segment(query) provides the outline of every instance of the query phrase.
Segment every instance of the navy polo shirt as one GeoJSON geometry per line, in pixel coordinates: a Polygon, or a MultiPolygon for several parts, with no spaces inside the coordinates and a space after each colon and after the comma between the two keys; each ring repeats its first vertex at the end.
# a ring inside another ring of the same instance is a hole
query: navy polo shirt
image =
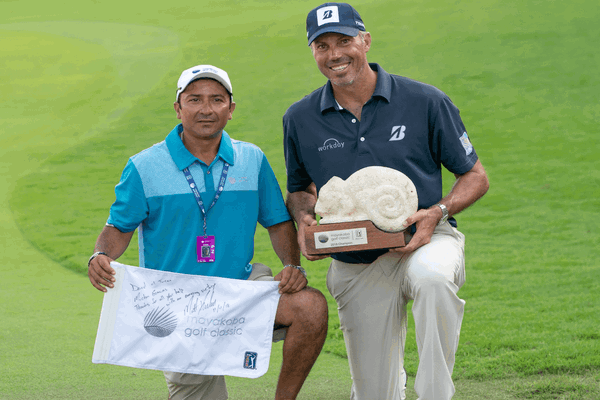
{"type": "MultiPolygon", "coordinates": [[[[353,173],[367,166],[383,166],[396,169],[408,176],[416,186],[420,209],[431,207],[442,199],[442,165],[452,173],[461,175],[471,170],[478,158],[467,134],[458,109],[446,94],[434,87],[405,77],[389,74],[377,64],[370,64],[371,68],[378,73],[376,88],[371,98],[363,107],[360,121],[350,112],[340,107],[333,95],[332,85],[329,81],[323,86],[289,107],[283,118],[284,138],[284,148],[287,172],[287,189],[290,193],[306,189],[311,182],[315,183],[318,190],[334,176],[345,180],[353,173]]],[[[346,262],[370,263],[386,251],[344,253],[333,257],[346,262]]],[[[456,221],[451,217],[451,223],[456,227],[456,221]]]]}

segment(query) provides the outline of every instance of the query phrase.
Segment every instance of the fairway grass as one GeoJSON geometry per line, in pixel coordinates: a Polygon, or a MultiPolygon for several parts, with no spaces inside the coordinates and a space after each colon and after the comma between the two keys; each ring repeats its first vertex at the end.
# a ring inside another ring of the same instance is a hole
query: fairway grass
{"type": "MultiPolygon", "coordinates": [[[[103,294],[93,290],[85,274],[85,265],[114,198],[114,188],[128,157],[161,140],[177,122],[173,109],[174,83],[182,69],[201,63],[212,63],[230,72],[237,109],[226,129],[234,138],[255,143],[264,150],[283,188],[285,181],[282,147],[281,117],[287,106],[324,82],[307,48],[303,31],[306,12],[318,3],[251,1],[177,3],[149,2],[143,7],[108,1],[102,2],[36,3],[36,7],[25,7],[23,2],[3,2],[0,20],[0,44],[5,60],[0,68],[0,212],[2,257],[0,289],[0,399],[166,399],[162,373],[90,363],[103,294]]],[[[368,60],[380,63],[388,71],[431,83],[448,93],[458,107],[492,183],[489,194],[459,217],[459,227],[467,237],[467,282],[460,294],[467,302],[455,373],[458,400],[503,399],[573,399],[596,400],[600,398],[600,289],[598,253],[600,246],[600,75],[598,8],[595,1],[576,1],[565,4],[530,0],[514,3],[487,1],[412,1],[354,2],[375,39],[368,60]]],[[[324,284],[328,261],[304,262],[311,285],[326,293],[331,317],[326,346],[303,390],[300,399],[348,399],[350,379],[336,307],[324,284]]],[[[272,399],[280,363],[280,344],[275,345],[268,374],[257,380],[229,379],[231,399],[272,399]]],[[[409,376],[409,400],[417,399],[412,387],[418,363],[411,316],[405,361],[409,376]]],[[[265,230],[258,227],[255,260],[279,266],[265,230]]],[[[120,262],[137,265],[136,238],[120,262]]],[[[446,191],[454,177],[445,175],[446,191]]]]}

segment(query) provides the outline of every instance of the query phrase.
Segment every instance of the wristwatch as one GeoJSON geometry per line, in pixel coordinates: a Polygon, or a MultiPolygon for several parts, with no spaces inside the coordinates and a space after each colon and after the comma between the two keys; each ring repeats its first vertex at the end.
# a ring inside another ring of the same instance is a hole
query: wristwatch
{"type": "Polygon", "coordinates": [[[288,264],[284,266],[284,268],[289,267],[295,268],[295,269],[299,270],[306,279],[307,279],[307,273],[305,269],[303,267],[291,264],[288,264]]]}
{"type": "Polygon", "coordinates": [[[97,251],[99,252],[96,252],[89,258],[88,263],[88,268],[89,268],[91,261],[99,255],[104,255],[108,256],[107,253],[101,251],[97,251]]]}
{"type": "Polygon", "coordinates": [[[442,213],[442,217],[437,224],[438,226],[443,224],[448,220],[449,214],[447,208],[444,204],[438,203],[434,205],[438,207],[441,209],[442,213]]]}

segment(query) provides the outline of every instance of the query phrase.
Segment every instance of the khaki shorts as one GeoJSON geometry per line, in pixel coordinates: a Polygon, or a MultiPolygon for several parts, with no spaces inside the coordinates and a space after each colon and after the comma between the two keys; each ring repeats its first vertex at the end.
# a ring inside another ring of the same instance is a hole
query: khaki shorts
{"type": "MultiPolygon", "coordinates": [[[[168,386],[170,400],[197,400],[201,399],[220,400],[229,399],[224,376],[212,376],[173,372],[164,371],[164,375],[168,386]]],[[[271,269],[266,265],[259,263],[254,263],[251,275],[247,280],[254,281],[271,281],[274,279],[271,269]]],[[[274,329],[273,342],[284,340],[287,328],[274,329]]]]}

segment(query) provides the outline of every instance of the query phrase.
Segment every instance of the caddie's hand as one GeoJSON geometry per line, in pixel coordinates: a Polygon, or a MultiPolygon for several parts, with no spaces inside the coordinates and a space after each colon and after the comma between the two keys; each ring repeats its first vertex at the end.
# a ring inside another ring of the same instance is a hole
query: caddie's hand
{"type": "Polygon", "coordinates": [[[390,251],[408,254],[414,251],[420,247],[430,242],[434,231],[440,218],[440,212],[435,209],[421,209],[411,216],[406,221],[405,226],[409,226],[416,223],[416,231],[408,244],[404,247],[390,249],[390,251]]]}
{"type": "Polygon", "coordinates": [[[279,293],[284,294],[292,294],[298,292],[304,288],[307,284],[307,280],[301,271],[291,266],[286,266],[281,272],[274,277],[274,281],[280,281],[279,286],[279,293]]]}
{"type": "Polygon", "coordinates": [[[298,228],[298,232],[297,236],[300,249],[301,252],[307,260],[311,261],[315,261],[327,258],[330,255],[308,255],[306,250],[305,239],[305,227],[310,226],[317,226],[317,221],[313,216],[309,214],[305,214],[300,221],[297,221],[298,228]]]}
{"type": "Polygon", "coordinates": [[[106,287],[113,288],[115,280],[114,276],[116,273],[114,269],[110,266],[110,262],[114,260],[104,254],[100,254],[90,261],[88,268],[88,276],[92,285],[98,290],[103,292],[107,291],[106,287]]]}

